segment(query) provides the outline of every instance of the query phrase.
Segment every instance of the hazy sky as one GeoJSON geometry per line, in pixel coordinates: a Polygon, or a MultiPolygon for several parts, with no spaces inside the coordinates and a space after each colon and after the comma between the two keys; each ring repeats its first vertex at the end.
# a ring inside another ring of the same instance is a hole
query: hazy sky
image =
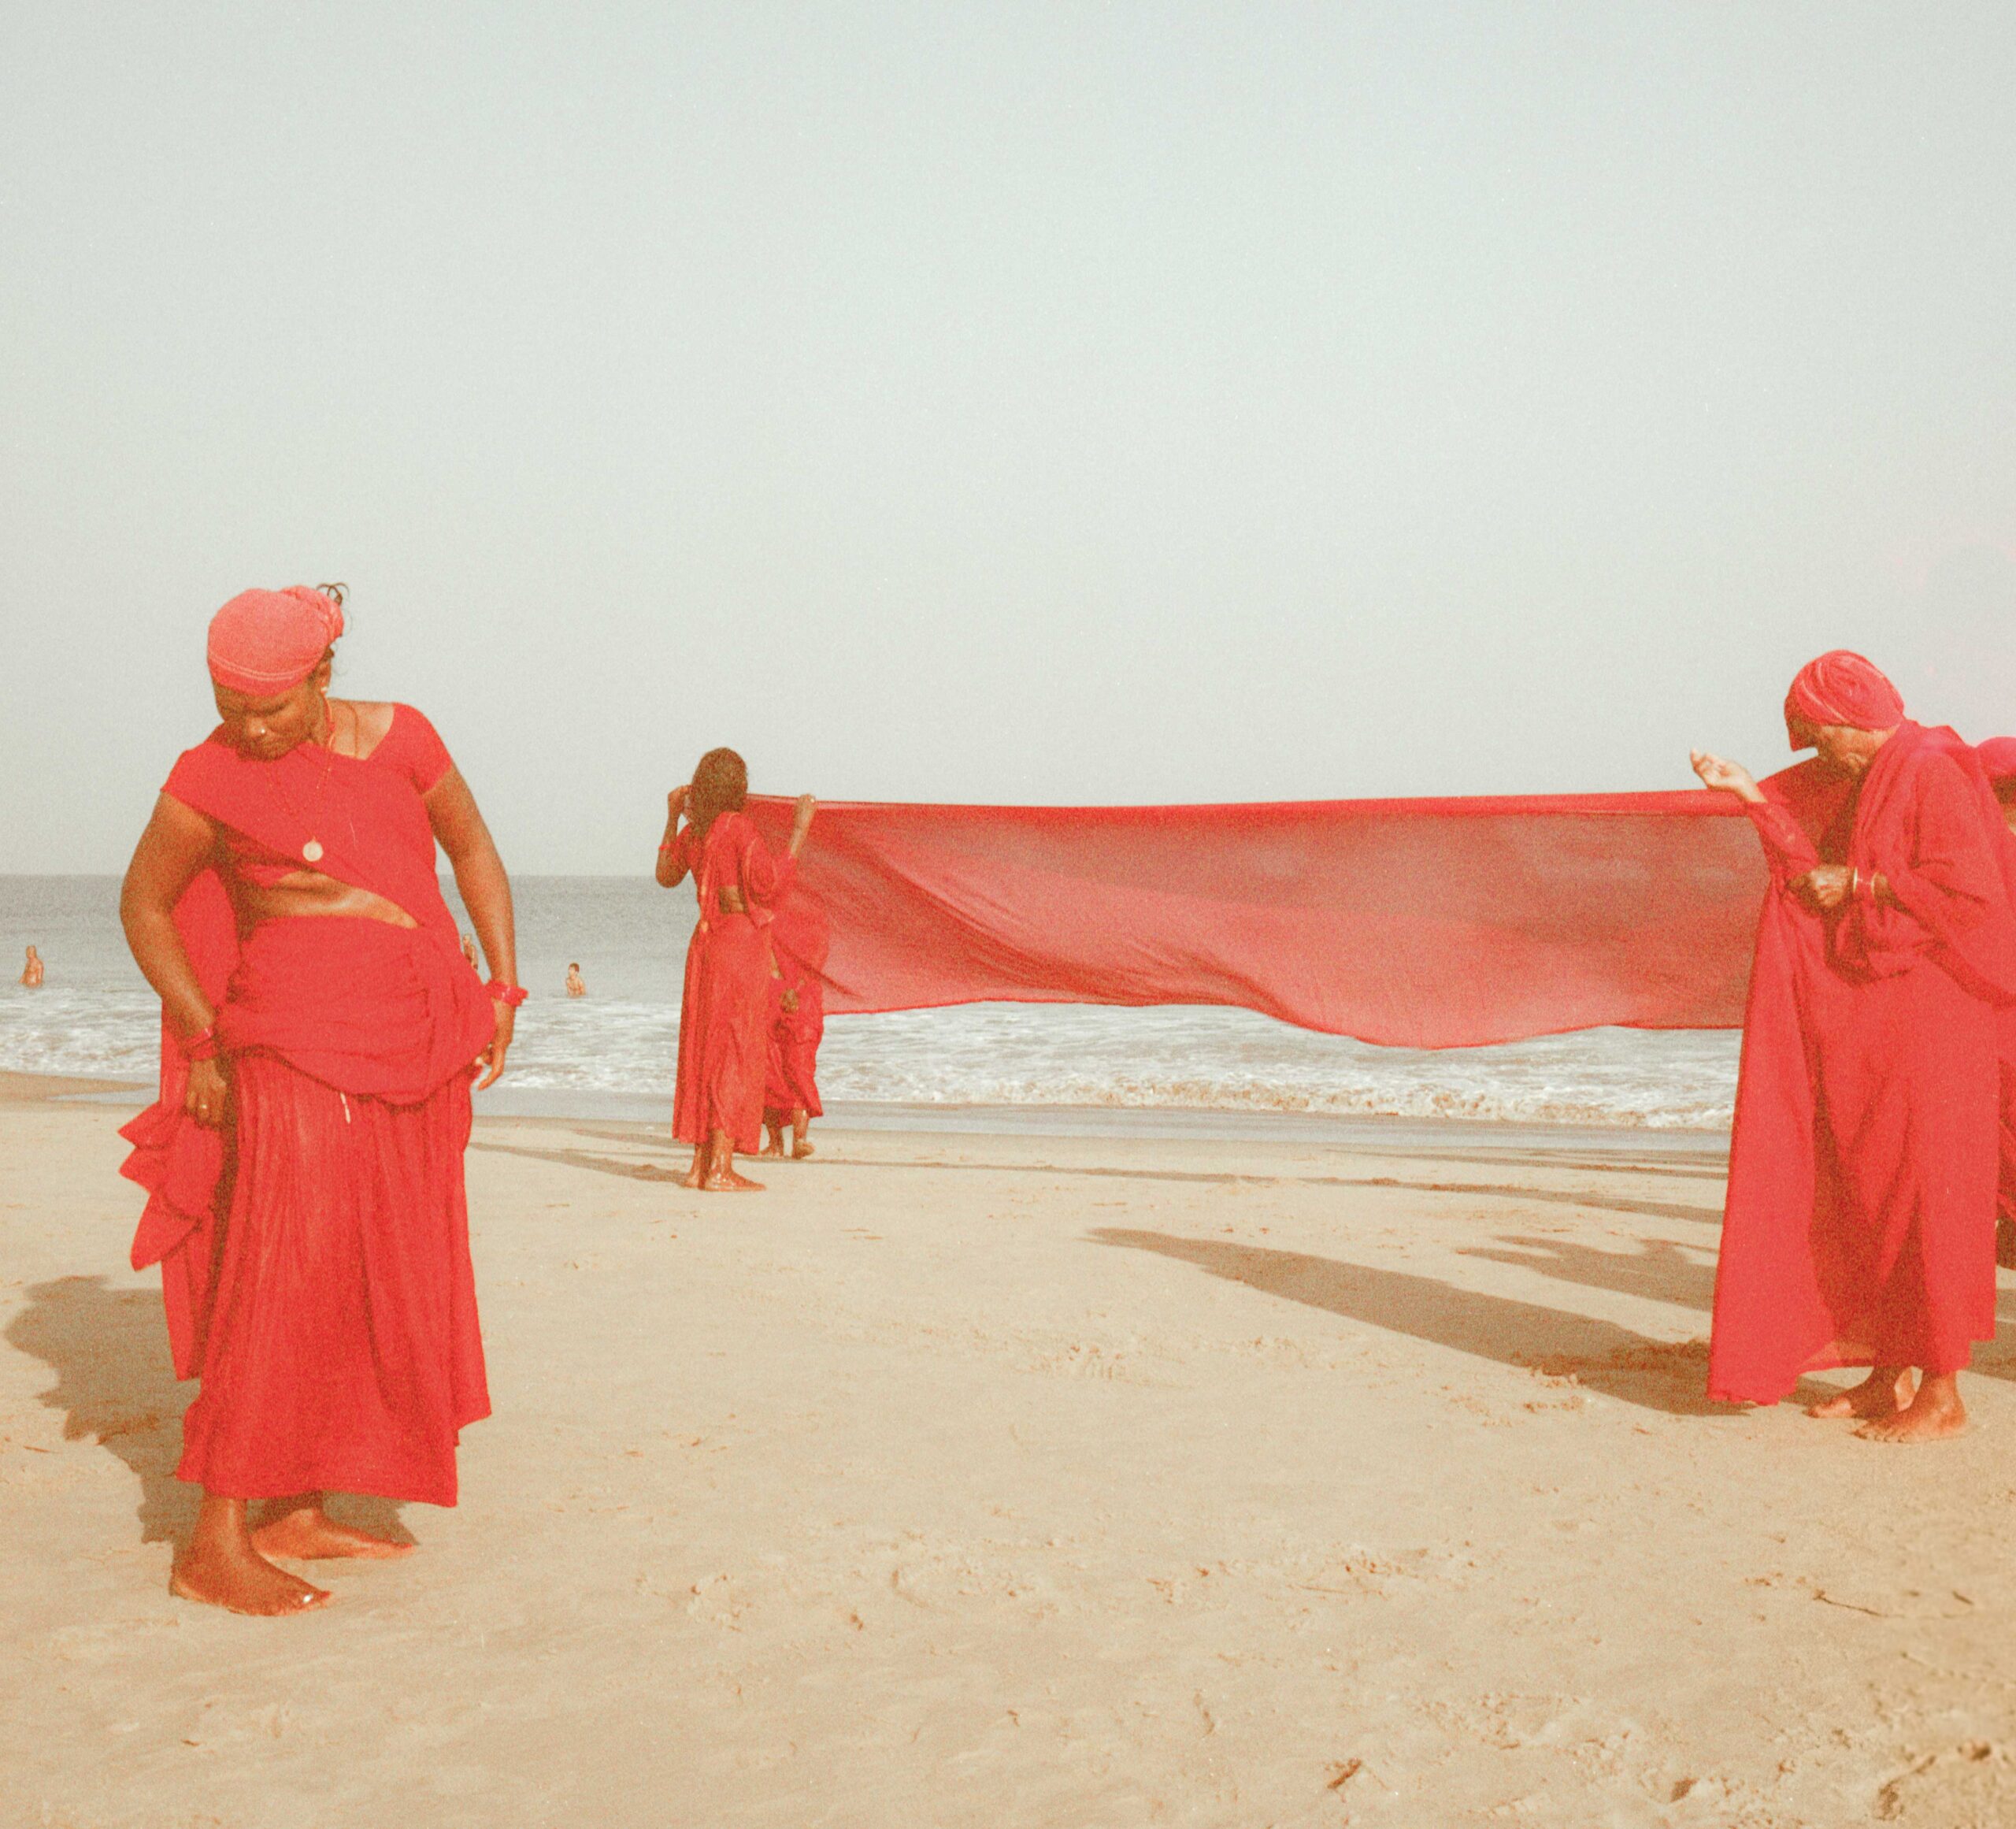
{"type": "Polygon", "coordinates": [[[239,588],[341,577],[354,589],[343,689],[418,703],[444,731],[517,870],[646,870],[669,786],[713,743],[742,748],[761,789],[903,799],[1158,801],[1683,786],[1690,741],[1773,767],[1788,759],[1775,710],[1795,666],[1823,647],[1860,646],[1894,672],[1922,718],[2016,731],[2016,6],[1984,5],[1060,5],[139,6],[0,4],[0,871],[120,868],[172,756],[209,729],[203,624],[239,588]]]}

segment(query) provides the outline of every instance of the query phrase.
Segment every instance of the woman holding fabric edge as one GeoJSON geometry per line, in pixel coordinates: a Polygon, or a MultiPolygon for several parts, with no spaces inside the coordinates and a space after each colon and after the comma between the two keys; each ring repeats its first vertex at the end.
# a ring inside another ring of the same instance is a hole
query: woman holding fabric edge
{"type": "Polygon", "coordinates": [[[194,1534],[176,1560],[171,1587],[183,1597],[261,1616],[306,1611],[330,1597],[271,1560],[397,1556],[411,1548],[335,1522],[321,1501],[331,1490],[452,1505],[458,1430],[489,1413],[462,1181],[473,1075],[502,1074],[518,1003],[510,881],[471,792],[428,722],[411,707],[332,699],[332,646],[343,629],[340,588],[243,592],[213,618],[207,651],[220,725],[175,765],[126,875],[120,907],[130,947],[164,1004],[162,1098],[124,1132],[136,1146],[123,1171],[150,1190],[133,1262],[161,1262],[177,1375],[200,1377],[177,1475],[205,1489],[194,1534]],[[435,872],[435,843],[447,852],[495,975],[486,986],[464,961],[435,872]],[[278,1501],[255,1529],[246,1516],[250,1500],[278,1501]]]}
{"type": "Polygon", "coordinates": [[[743,759],[732,749],[716,748],[702,756],[688,785],[669,792],[667,825],[658,851],[655,876],[661,887],[673,888],[691,874],[695,879],[699,918],[688,948],[682,996],[673,1135],[695,1148],[684,1186],[706,1191],[761,1191],[762,1185],[733,1170],[733,1154],[759,1151],[768,1065],[769,980],[774,969],[768,931],[775,906],[789,888],[817,807],[812,795],[799,796],[784,859],[775,859],[744,811],[748,776],[743,759]]]}
{"type": "Polygon", "coordinates": [[[1711,1397],[1775,1404],[1810,1369],[1866,1365],[1866,1380],[1811,1408],[1814,1416],[1860,1418],[1860,1434],[1884,1441],[1922,1441],[1959,1434],[1966,1425],[1957,1374],[1996,1330],[1994,1263],[2003,1064],[2016,995],[2016,853],[1980,755],[1949,730],[1912,722],[1892,683],[1861,655],[1835,650],[1800,670],[1784,706],[1791,746],[1819,755],[1760,784],[1740,766],[1695,751],[1692,764],[1705,785],[1740,799],[1758,830],[1772,877],[1757,940],[1737,1095],[1710,1358],[1711,1397]]]}

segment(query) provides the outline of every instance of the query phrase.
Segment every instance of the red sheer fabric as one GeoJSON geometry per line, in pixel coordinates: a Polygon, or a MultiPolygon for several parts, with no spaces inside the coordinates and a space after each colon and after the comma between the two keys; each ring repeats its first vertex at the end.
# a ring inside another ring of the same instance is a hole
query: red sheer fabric
{"type": "Polygon", "coordinates": [[[454,1430],[487,1412],[461,1190],[469,1070],[494,1028],[488,996],[465,961],[435,874],[434,837],[421,793],[451,765],[427,721],[402,706],[377,750],[360,760],[305,745],[271,762],[243,756],[217,735],[180,759],[164,790],[224,829],[220,866],[198,875],[176,908],[176,923],[217,1015],[234,1081],[234,1127],[227,1135],[199,1126],[181,1110],[188,1067],[165,1026],[160,1100],[123,1130],[135,1147],[122,1170],[150,1192],[132,1253],[135,1268],[160,1262],[177,1375],[202,1378],[180,1474],[234,1496],[276,1495],[318,1487],[452,1503],[454,1430]],[[297,917],[239,926],[229,888],[261,865],[301,870],[310,839],[322,848],[315,870],[381,896],[414,918],[413,928],[348,917],[297,917]],[[392,1427],[368,1395],[400,1412],[392,1427]]]}
{"type": "MultiPolygon", "coordinates": [[[[1751,829],[1725,796],[1689,793],[1130,808],[1051,808],[822,803],[799,876],[831,918],[832,951],[823,971],[828,1013],[891,1010],[981,1000],[1240,1005],[1305,1027],[1383,1044],[1431,1048],[1473,1045],[1597,1026],[1732,1026],[1740,1023],[1766,870],[1751,829]]],[[[751,799],[750,816],[773,845],[788,833],[791,801],[751,799]]]]}
{"type": "Polygon", "coordinates": [[[754,825],[741,812],[717,815],[702,841],[688,825],[680,828],[671,855],[675,871],[692,875],[700,914],[687,957],[682,1002],[673,1129],[676,1139],[695,1145],[723,1130],[739,1152],[752,1154],[760,1148],[767,1067],[771,952],[767,931],[776,905],[791,884],[795,869],[789,858],[773,855],[754,825]],[[727,913],[720,907],[720,891],[739,889],[743,911],[727,913]]]}
{"type": "Polygon", "coordinates": [[[1772,804],[1755,815],[1772,876],[1756,943],[1718,1278],[1710,1391],[1723,1400],[1776,1402],[1805,1371],[1837,1364],[1903,1363],[1947,1373],[1967,1363],[1972,1342],[1994,1334],[1993,1230],[2000,1145],[2000,1040],[2016,988],[2016,855],[1978,756],[1951,733],[1905,723],[1881,751],[1859,788],[1809,762],[1763,783],[1772,804]],[[1788,885],[1820,862],[1886,876],[1901,907],[1857,898],[1830,916],[1807,909],[1788,885]]]}

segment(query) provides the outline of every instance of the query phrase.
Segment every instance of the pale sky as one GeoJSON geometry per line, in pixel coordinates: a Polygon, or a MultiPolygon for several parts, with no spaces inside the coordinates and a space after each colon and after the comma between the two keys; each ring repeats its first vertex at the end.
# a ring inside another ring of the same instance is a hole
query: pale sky
{"type": "Polygon", "coordinates": [[[439,725],[519,871],[648,870],[668,788],[713,743],[742,748],[759,788],[844,798],[1099,803],[1688,786],[1691,742],[1781,766],[1777,704],[1797,664],[1827,646],[1859,646],[1896,674],[1916,715],[1979,736],[2016,729],[2016,6],[1992,4],[987,5],[124,6],[0,4],[0,872],[120,869],[173,756],[210,728],[203,625],[240,588],[343,578],[353,589],[342,689],[417,703],[439,725]]]}

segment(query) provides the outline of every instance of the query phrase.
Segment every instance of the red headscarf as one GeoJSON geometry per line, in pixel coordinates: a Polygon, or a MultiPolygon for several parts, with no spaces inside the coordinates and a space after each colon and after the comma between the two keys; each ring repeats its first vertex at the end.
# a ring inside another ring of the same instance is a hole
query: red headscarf
{"type": "Polygon", "coordinates": [[[341,606],[333,597],[300,584],[282,591],[249,590],[229,600],[213,618],[208,630],[208,662],[213,679],[228,688],[256,697],[285,692],[307,677],[344,629],[341,606]]]}
{"type": "Polygon", "coordinates": [[[1904,720],[1905,709],[1902,698],[1892,682],[1865,657],[1848,651],[1836,650],[1823,655],[1804,666],[1793,681],[1784,707],[1790,741],[1795,749],[1813,747],[1812,729],[1821,725],[1844,726],[1870,731],[1892,729],[1904,720]]]}

